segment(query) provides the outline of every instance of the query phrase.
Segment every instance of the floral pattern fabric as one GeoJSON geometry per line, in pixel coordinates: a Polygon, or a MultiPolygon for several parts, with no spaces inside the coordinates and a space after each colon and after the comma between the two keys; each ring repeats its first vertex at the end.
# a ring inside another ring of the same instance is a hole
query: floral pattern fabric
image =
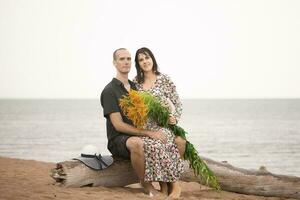
{"type": "MultiPolygon", "coordinates": [[[[165,144],[158,140],[153,139],[148,137],[142,137],[144,145],[145,163],[145,174],[144,181],[153,181],[172,182],[177,181],[180,177],[184,170],[183,160],[181,158],[176,144],[175,143],[175,135],[168,128],[164,128],[159,126],[155,122],[150,119],[148,119],[144,129],[156,131],[161,130],[167,137],[167,141],[165,144]]],[[[148,90],[144,90],[141,84],[134,80],[139,91],[144,91],[148,92],[159,99],[161,103],[167,106],[173,115],[176,119],[178,121],[182,113],[182,104],[176,91],[176,88],[174,84],[168,76],[163,74],[161,74],[156,77],[156,81],[152,87],[148,90]]]]}

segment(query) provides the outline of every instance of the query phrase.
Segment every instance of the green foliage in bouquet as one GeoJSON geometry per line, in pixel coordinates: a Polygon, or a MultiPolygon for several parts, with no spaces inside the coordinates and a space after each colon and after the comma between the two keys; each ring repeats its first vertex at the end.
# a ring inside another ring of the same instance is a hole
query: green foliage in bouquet
{"type": "MultiPolygon", "coordinates": [[[[180,136],[186,140],[186,136],[187,132],[184,129],[177,125],[168,125],[168,121],[170,113],[166,107],[162,106],[159,100],[150,94],[145,92],[141,92],[140,94],[144,102],[148,109],[147,116],[158,123],[159,126],[166,127],[172,130],[172,131],[176,136],[180,136]]],[[[204,183],[209,186],[217,190],[220,190],[220,186],[215,175],[208,167],[199,155],[197,151],[191,143],[187,140],[185,153],[184,155],[184,159],[189,161],[191,166],[194,171],[195,176],[199,176],[204,183]]]]}

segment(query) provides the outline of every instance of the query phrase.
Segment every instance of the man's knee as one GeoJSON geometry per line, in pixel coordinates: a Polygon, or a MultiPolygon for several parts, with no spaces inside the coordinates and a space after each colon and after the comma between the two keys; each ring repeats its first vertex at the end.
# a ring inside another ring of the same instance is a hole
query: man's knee
{"type": "Polygon", "coordinates": [[[143,142],[141,138],[137,137],[130,137],[126,142],[126,146],[130,152],[139,152],[143,151],[143,142]]]}

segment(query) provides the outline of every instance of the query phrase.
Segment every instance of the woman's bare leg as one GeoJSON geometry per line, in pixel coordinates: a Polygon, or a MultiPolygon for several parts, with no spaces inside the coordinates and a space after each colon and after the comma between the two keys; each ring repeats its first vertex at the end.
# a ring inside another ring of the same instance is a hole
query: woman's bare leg
{"type": "Polygon", "coordinates": [[[168,196],[168,191],[169,193],[168,187],[168,183],[164,182],[159,182],[160,188],[160,192],[165,195],[168,196]]]}
{"type": "Polygon", "coordinates": [[[174,182],[173,182],[170,184],[171,188],[170,192],[169,197],[173,199],[178,199],[180,197],[181,193],[181,189],[178,181],[174,182]]]}
{"type": "Polygon", "coordinates": [[[157,194],[160,193],[156,190],[152,184],[152,182],[147,182],[141,181],[141,185],[143,188],[145,193],[152,197],[153,196],[159,195],[157,194]]]}

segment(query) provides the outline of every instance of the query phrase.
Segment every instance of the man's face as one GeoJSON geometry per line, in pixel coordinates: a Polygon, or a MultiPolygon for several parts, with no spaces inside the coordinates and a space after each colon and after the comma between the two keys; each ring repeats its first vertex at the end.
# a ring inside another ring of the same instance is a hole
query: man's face
{"type": "Polygon", "coordinates": [[[118,71],[119,72],[123,74],[128,74],[130,72],[131,64],[131,57],[130,53],[126,50],[118,50],[116,54],[116,60],[113,62],[115,66],[118,71]]]}

